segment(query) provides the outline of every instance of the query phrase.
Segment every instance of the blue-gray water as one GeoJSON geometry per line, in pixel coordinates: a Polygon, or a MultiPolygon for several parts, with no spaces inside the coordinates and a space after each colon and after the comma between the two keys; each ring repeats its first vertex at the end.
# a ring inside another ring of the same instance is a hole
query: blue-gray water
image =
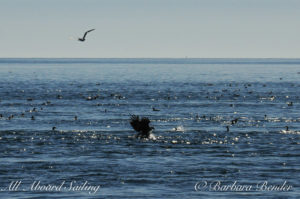
{"type": "Polygon", "coordinates": [[[299,156],[300,146],[300,59],[295,59],[0,59],[0,131],[0,198],[181,198],[300,198],[300,160],[299,156]],[[130,113],[149,117],[157,140],[137,139],[133,138],[134,132],[129,123],[130,113]],[[237,185],[253,185],[250,190],[238,191],[232,190],[222,191],[215,186],[218,181],[223,185],[231,185],[236,181],[237,185]],[[59,185],[65,181],[61,190],[48,191],[31,190],[31,184],[40,181],[40,185],[59,185]],[[91,186],[100,185],[100,189],[93,195],[84,190],[69,190],[71,185],[81,185],[86,182],[91,186]],[[266,181],[268,186],[285,184],[292,187],[290,191],[267,191],[265,186],[260,185],[266,181]],[[11,190],[10,184],[22,182],[16,191],[11,190]],[[201,187],[206,181],[208,188],[201,187]],[[152,111],[153,106],[161,111],[152,111]],[[289,131],[285,131],[285,126],[289,126],[289,131]],[[237,118],[237,124],[231,121],[237,118]],[[231,131],[225,130],[227,125],[231,131]],[[258,189],[257,184],[263,189],[258,189]]]}

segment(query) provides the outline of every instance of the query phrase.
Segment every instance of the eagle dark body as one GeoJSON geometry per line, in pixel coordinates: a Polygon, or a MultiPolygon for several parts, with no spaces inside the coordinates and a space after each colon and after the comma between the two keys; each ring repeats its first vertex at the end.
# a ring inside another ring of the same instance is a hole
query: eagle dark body
{"type": "Polygon", "coordinates": [[[151,131],[155,128],[149,126],[150,120],[146,117],[144,117],[140,119],[139,116],[133,115],[131,117],[130,123],[134,130],[138,132],[139,133],[135,136],[138,138],[149,138],[151,131]]]}

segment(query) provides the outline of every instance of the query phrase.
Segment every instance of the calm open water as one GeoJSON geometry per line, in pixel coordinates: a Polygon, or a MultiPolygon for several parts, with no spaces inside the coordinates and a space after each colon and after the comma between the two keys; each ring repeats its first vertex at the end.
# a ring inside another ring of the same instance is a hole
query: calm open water
{"type": "Polygon", "coordinates": [[[300,59],[295,59],[0,59],[0,139],[0,198],[191,198],[300,198],[300,95],[300,59]],[[135,133],[129,123],[130,113],[149,117],[157,140],[133,139],[135,133]],[[280,186],[282,190],[272,190],[272,187],[280,186]],[[54,188],[51,190],[43,190],[46,186],[54,188]],[[152,111],[153,106],[161,111],[152,111]],[[289,131],[285,131],[285,126],[289,126],[289,131]],[[230,129],[227,133],[226,126],[230,129]]]}

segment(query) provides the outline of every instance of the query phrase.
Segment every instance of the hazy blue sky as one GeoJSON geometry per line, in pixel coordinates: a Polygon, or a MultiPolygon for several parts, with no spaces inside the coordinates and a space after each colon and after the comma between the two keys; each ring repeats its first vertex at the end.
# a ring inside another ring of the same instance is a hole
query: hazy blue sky
{"type": "Polygon", "coordinates": [[[0,0],[0,57],[187,57],[211,58],[218,57],[300,57],[300,0],[0,0]],[[96,30],[88,35],[87,41],[82,43],[75,40],[83,34],[86,29],[95,28],[96,30]],[[74,37],[73,41],[70,37],[74,37]]]}

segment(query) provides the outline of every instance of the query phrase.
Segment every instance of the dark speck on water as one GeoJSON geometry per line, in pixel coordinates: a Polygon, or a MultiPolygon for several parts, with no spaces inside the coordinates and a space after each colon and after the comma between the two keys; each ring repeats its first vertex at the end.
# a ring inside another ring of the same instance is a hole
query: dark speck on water
{"type": "Polygon", "coordinates": [[[248,198],[299,198],[300,163],[299,159],[300,143],[300,81],[298,73],[300,65],[300,59],[0,59],[0,194],[1,198],[195,198],[229,198],[233,199],[248,198]],[[227,185],[236,181],[245,185],[254,185],[267,181],[271,184],[281,184],[285,182],[293,186],[292,191],[283,192],[253,191],[249,192],[219,191],[195,191],[195,183],[204,181],[211,182],[221,181],[227,185]],[[59,184],[65,181],[69,183],[73,181],[102,186],[95,195],[84,191],[70,192],[66,191],[46,192],[38,192],[29,189],[34,181],[39,181],[43,184],[59,184]],[[141,115],[150,119],[155,139],[134,139],[135,132],[130,125],[130,115],[141,115]],[[10,183],[22,180],[22,188],[29,187],[28,191],[3,191],[10,183]]]}

